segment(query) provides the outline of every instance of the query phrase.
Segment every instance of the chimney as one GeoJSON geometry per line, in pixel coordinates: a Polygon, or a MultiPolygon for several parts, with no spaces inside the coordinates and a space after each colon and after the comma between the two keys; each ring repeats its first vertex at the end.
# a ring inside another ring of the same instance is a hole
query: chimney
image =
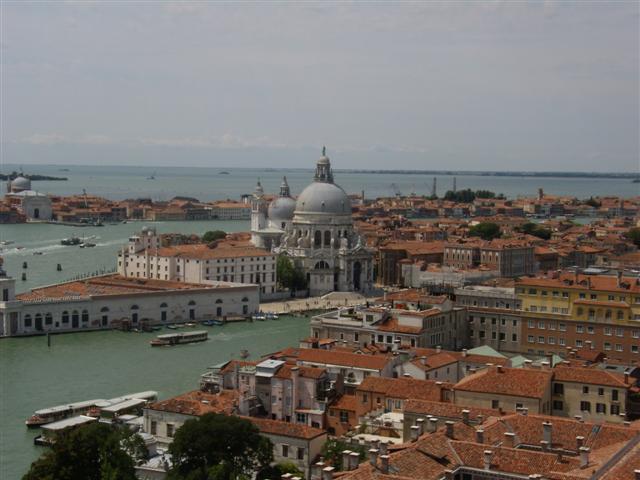
{"type": "Polygon", "coordinates": [[[467,425],[469,425],[470,419],[470,412],[468,409],[464,409],[463,411],[462,409],[462,415],[463,423],[467,425]]]}
{"type": "Polygon", "coordinates": [[[505,432],[504,435],[504,446],[510,448],[515,448],[515,433],[511,432],[505,432]]]}
{"type": "Polygon", "coordinates": [[[424,418],[419,418],[416,420],[416,424],[419,428],[419,435],[422,435],[425,431],[424,427],[425,428],[424,424],[425,422],[424,418]]]}
{"type": "Polygon", "coordinates": [[[433,417],[429,419],[428,430],[428,432],[432,433],[436,431],[437,429],[438,423],[438,419],[434,417],[433,417]]]}
{"type": "Polygon", "coordinates": [[[526,368],[530,368],[532,364],[532,361],[528,359],[524,361],[524,367],[526,368]]]}
{"type": "Polygon", "coordinates": [[[389,455],[380,455],[380,469],[383,474],[387,474],[389,470],[389,455]]]}
{"type": "Polygon", "coordinates": [[[640,469],[635,469],[634,472],[634,476],[635,480],[640,480],[640,469]]]}
{"type": "Polygon", "coordinates": [[[421,356],[420,358],[420,362],[422,365],[426,365],[426,363],[427,357],[425,356],[421,356]]]}
{"type": "Polygon", "coordinates": [[[360,456],[358,452],[352,452],[349,456],[350,465],[349,470],[353,470],[357,469],[359,464],[360,458],[360,456]]]}
{"type": "Polygon", "coordinates": [[[413,442],[417,441],[420,435],[420,427],[416,425],[414,425],[410,427],[410,438],[412,442],[413,442]]]}
{"type": "Polygon", "coordinates": [[[327,466],[329,467],[325,467],[322,471],[322,480],[332,480],[333,478],[333,473],[335,469],[335,468],[331,466],[327,466]]]}
{"type": "Polygon", "coordinates": [[[548,361],[542,361],[541,363],[543,371],[544,370],[548,370],[550,367],[550,362],[548,361]]]}
{"type": "Polygon", "coordinates": [[[322,478],[322,473],[324,466],[324,464],[321,460],[313,465],[312,470],[313,474],[312,475],[312,479],[316,479],[321,480],[322,478]]]}
{"type": "Polygon", "coordinates": [[[346,471],[351,469],[350,468],[350,463],[349,456],[352,452],[349,450],[345,450],[343,451],[342,452],[342,470],[346,471]]]}
{"type": "Polygon", "coordinates": [[[503,373],[504,371],[502,365],[498,365],[497,368],[497,372],[499,373],[503,373]]]}
{"type": "Polygon", "coordinates": [[[462,352],[462,357],[466,357],[468,352],[467,349],[463,349],[462,352]]]}
{"type": "Polygon", "coordinates": [[[624,382],[625,384],[629,384],[629,378],[630,376],[629,371],[625,370],[624,375],[624,382]]]}
{"type": "Polygon", "coordinates": [[[411,374],[407,373],[404,373],[403,376],[405,378],[412,378],[411,374]]]}
{"type": "Polygon", "coordinates": [[[377,460],[379,452],[379,450],[374,448],[373,448],[369,450],[369,461],[371,465],[375,467],[377,464],[377,460]]]}
{"type": "Polygon", "coordinates": [[[484,450],[483,460],[484,466],[484,470],[490,470],[491,464],[492,451],[490,450],[484,450]]]}
{"type": "Polygon", "coordinates": [[[382,455],[386,455],[388,450],[387,451],[388,441],[386,440],[382,440],[384,441],[380,441],[379,448],[380,454],[382,455]]]}
{"type": "Polygon", "coordinates": [[[482,424],[484,421],[484,415],[480,414],[476,416],[478,424],[482,424]]]}
{"type": "Polygon", "coordinates": [[[484,442],[484,429],[480,428],[476,430],[476,443],[481,444],[485,443],[484,442]]]}
{"type": "Polygon", "coordinates": [[[453,439],[454,435],[454,426],[455,422],[453,421],[447,421],[445,422],[446,428],[446,436],[451,439],[453,439]]]}
{"type": "Polygon", "coordinates": [[[584,437],[582,436],[576,436],[576,450],[580,450],[583,446],[584,444],[584,437]]]}
{"type": "Polygon", "coordinates": [[[528,409],[527,407],[523,407],[521,412],[523,416],[527,416],[528,414],[528,409]]]}
{"type": "Polygon", "coordinates": [[[546,452],[547,451],[549,450],[550,446],[549,442],[548,442],[545,440],[541,440],[540,443],[542,450],[546,452]]]}
{"type": "Polygon", "coordinates": [[[589,453],[590,449],[587,447],[580,447],[579,451],[580,453],[580,468],[585,468],[588,466],[589,462],[589,453]]]}
{"type": "Polygon", "coordinates": [[[436,348],[436,353],[441,353],[442,349],[442,348],[439,344],[436,348]]]}
{"type": "Polygon", "coordinates": [[[575,414],[577,415],[574,415],[574,419],[579,422],[582,422],[582,417],[583,416],[575,414]]]}
{"type": "Polygon", "coordinates": [[[543,440],[547,442],[549,447],[553,446],[552,445],[552,423],[547,421],[548,422],[543,422],[543,440]]]}

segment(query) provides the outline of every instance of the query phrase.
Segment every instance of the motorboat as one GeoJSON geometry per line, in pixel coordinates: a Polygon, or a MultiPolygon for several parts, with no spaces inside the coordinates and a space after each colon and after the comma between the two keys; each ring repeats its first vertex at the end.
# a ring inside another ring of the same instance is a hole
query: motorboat
{"type": "Polygon", "coordinates": [[[252,315],[252,320],[257,321],[264,321],[266,320],[266,316],[264,313],[260,312],[252,315]]]}
{"type": "Polygon", "coordinates": [[[83,242],[82,241],[79,237],[73,236],[72,237],[66,238],[61,240],[61,245],[70,246],[79,245],[83,242]]]}
{"type": "Polygon", "coordinates": [[[266,315],[265,314],[267,320],[275,320],[279,319],[279,315],[277,313],[273,312],[267,312],[266,315]]]}

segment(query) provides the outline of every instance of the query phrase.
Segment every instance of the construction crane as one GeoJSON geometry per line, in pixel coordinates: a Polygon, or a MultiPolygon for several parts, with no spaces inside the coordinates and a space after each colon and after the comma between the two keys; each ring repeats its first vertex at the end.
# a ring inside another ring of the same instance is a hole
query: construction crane
{"type": "Polygon", "coordinates": [[[395,183],[392,183],[391,186],[390,186],[394,193],[396,197],[401,197],[402,195],[401,191],[395,183]]]}

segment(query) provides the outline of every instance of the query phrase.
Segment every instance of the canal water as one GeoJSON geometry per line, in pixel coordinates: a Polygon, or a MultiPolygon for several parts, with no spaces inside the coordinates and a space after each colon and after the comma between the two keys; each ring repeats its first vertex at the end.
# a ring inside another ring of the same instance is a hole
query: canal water
{"type": "Polygon", "coordinates": [[[0,339],[0,478],[4,480],[20,479],[31,463],[44,449],[32,444],[38,431],[25,428],[24,420],[37,409],[72,402],[96,398],[109,398],[144,390],[157,390],[161,399],[197,388],[199,377],[208,367],[233,358],[240,359],[240,350],[247,349],[253,358],[296,344],[310,332],[308,318],[283,316],[279,320],[234,323],[223,326],[207,327],[209,338],[207,342],[173,347],[152,348],[148,343],[157,333],[127,333],[116,331],[77,333],[51,336],[51,347],[47,347],[46,337],[0,339]]]}

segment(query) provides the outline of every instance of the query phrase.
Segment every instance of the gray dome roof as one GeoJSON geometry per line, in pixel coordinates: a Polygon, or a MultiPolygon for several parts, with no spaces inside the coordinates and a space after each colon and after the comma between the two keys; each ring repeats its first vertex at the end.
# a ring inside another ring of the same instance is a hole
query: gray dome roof
{"type": "Polygon", "coordinates": [[[323,213],[335,215],[351,215],[351,204],[347,194],[342,188],[332,183],[314,182],[303,190],[297,199],[295,209],[295,213],[323,213]]]}
{"type": "Polygon", "coordinates": [[[296,201],[292,198],[282,196],[275,199],[269,204],[268,211],[268,215],[270,220],[284,221],[292,219],[296,205],[296,201]]]}
{"type": "Polygon", "coordinates": [[[31,181],[23,176],[17,176],[11,183],[11,188],[17,190],[30,190],[31,188],[31,181]]]}

